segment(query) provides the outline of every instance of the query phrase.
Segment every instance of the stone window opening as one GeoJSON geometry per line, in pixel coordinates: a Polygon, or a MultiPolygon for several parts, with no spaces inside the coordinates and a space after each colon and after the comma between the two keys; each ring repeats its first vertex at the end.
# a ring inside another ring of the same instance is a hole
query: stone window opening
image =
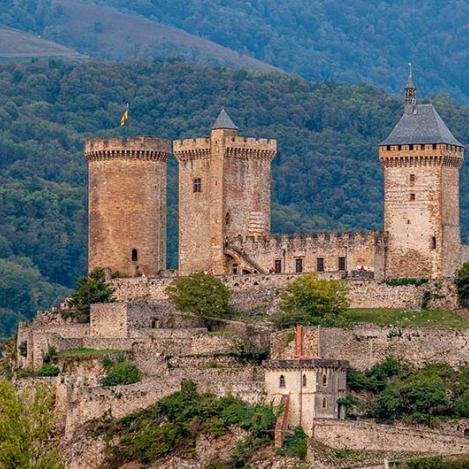
{"type": "Polygon", "coordinates": [[[132,248],[131,254],[131,258],[132,262],[138,262],[138,250],[134,248],[133,250],[132,248]]]}
{"type": "Polygon", "coordinates": [[[296,258],[295,263],[295,271],[296,273],[300,273],[303,272],[303,259],[301,258],[296,258]]]}
{"type": "Polygon", "coordinates": [[[464,436],[465,438],[469,438],[469,428],[465,428],[467,429],[464,429],[464,436]]]}
{"type": "Polygon", "coordinates": [[[415,193],[411,193],[410,196],[410,201],[415,201],[415,193]]]}
{"type": "Polygon", "coordinates": [[[324,408],[324,410],[327,406],[327,398],[324,397],[322,401],[322,408],[324,408]]]}
{"type": "Polygon", "coordinates": [[[412,144],[409,145],[409,150],[413,150],[414,149],[414,145],[412,144]]]}
{"type": "Polygon", "coordinates": [[[231,216],[229,212],[228,211],[225,215],[225,224],[228,225],[231,223],[231,216]]]}
{"type": "Polygon", "coordinates": [[[280,259],[276,259],[274,263],[274,269],[275,273],[281,273],[282,271],[282,263],[280,259]]]}
{"type": "Polygon", "coordinates": [[[414,174],[410,174],[410,183],[414,183],[416,180],[416,175],[414,174]]]}
{"type": "Polygon", "coordinates": [[[436,238],[437,237],[433,236],[431,242],[431,249],[434,250],[435,250],[437,246],[436,243],[436,238]]]}
{"type": "Polygon", "coordinates": [[[338,270],[343,272],[344,271],[346,270],[346,258],[342,256],[338,258],[338,270]]]}
{"type": "Polygon", "coordinates": [[[322,382],[323,386],[327,386],[327,376],[325,373],[322,378],[322,382]]]}
{"type": "Polygon", "coordinates": [[[407,224],[411,224],[411,222],[408,218],[407,223],[407,224]]]}
{"type": "Polygon", "coordinates": [[[437,148],[437,144],[433,144],[432,147],[433,150],[436,150],[437,148]]]}
{"type": "Polygon", "coordinates": [[[317,271],[320,272],[324,272],[324,258],[320,257],[318,257],[317,260],[317,271]]]}
{"type": "Polygon", "coordinates": [[[233,275],[237,275],[238,273],[238,264],[233,264],[232,267],[232,271],[233,275]]]}
{"type": "Polygon", "coordinates": [[[284,375],[280,375],[279,382],[279,387],[285,387],[286,385],[285,379],[284,375]]]}
{"type": "Polygon", "coordinates": [[[307,379],[306,374],[303,374],[302,379],[302,386],[305,387],[307,386],[307,379]]]}
{"type": "Polygon", "coordinates": [[[194,178],[193,183],[193,191],[194,193],[198,193],[202,192],[201,182],[201,178],[194,178]]]}

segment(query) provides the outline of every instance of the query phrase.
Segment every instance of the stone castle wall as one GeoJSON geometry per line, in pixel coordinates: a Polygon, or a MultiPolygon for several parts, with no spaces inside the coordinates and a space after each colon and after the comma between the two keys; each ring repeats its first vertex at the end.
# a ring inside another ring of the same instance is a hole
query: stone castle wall
{"type": "Polygon", "coordinates": [[[333,448],[340,449],[345,449],[375,451],[388,451],[431,454],[438,455],[450,455],[467,454],[469,450],[469,439],[451,434],[430,430],[426,430],[396,425],[382,425],[370,422],[327,420],[316,420],[313,429],[313,438],[333,448]]]}
{"type": "Polygon", "coordinates": [[[103,267],[133,275],[138,271],[151,275],[157,275],[159,271],[166,268],[166,163],[170,153],[170,142],[151,137],[135,137],[126,139],[118,138],[88,140],[85,145],[85,156],[88,161],[89,173],[89,256],[89,271],[96,267],[103,267]]]}
{"type": "Polygon", "coordinates": [[[236,237],[228,239],[228,246],[235,248],[254,260],[265,272],[275,268],[276,262],[280,264],[282,273],[297,273],[297,262],[301,261],[301,268],[303,272],[318,272],[318,259],[322,260],[324,272],[327,272],[351,276],[353,271],[357,271],[362,267],[374,274],[375,279],[384,279],[385,270],[387,237],[386,233],[375,231],[369,232],[355,232],[338,233],[320,232],[303,235],[291,236],[260,236],[236,237]],[[343,265],[339,265],[339,258],[343,258],[343,265]]]}
{"type": "MultiPolygon", "coordinates": [[[[431,281],[418,287],[412,285],[390,286],[375,280],[359,280],[347,279],[347,283],[349,290],[348,295],[351,308],[402,308],[419,309],[422,304],[424,292],[429,291],[435,294],[429,305],[433,308],[454,309],[458,307],[457,289],[451,280],[437,281],[431,281]]],[[[232,292],[232,306],[241,311],[256,309],[275,312],[279,293],[285,289],[291,283],[298,278],[298,274],[273,274],[271,275],[253,275],[223,276],[219,277],[232,292]]],[[[117,301],[129,302],[139,300],[151,302],[167,301],[166,289],[174,279],[166,278],[131,278],[113,280],[112,284],[115,289],[114,296],[117,301]]],[[[318,273],[318,278],[338,278],[334,273],[318,273]]]]}
{"type": "MultiPolygon", "coordinates": [[[[451,329],[424,329],[385,327],[362,325],[348,329],[332,328],[305,327],[303,341],[304,355],[315,353],[319,342],[320,354],[321,358],[339,359],[349,361],[351,366],[360,370],[365,370],[391,356],[408,361],[418,367],[422,367],[429,362],[447,363],[451,366],[458,367],[466,365],[469,361],[468,351],[469,347],[469,330],[451,329]]],[[[271,356],[273,360],[295,358],[295,335],[293,329],[271,334],[271,356]]]]}

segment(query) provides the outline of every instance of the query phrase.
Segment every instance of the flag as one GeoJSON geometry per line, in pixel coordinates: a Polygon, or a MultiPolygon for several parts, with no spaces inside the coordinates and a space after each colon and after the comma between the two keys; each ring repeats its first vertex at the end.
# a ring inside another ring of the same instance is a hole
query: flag
{"type": "Polygon", "coordinates": [[[121,118],[120,123],[121,127],[122,125],[123,127],[128,119],[128,103],[125,110],[125,111],[121,118]]]}

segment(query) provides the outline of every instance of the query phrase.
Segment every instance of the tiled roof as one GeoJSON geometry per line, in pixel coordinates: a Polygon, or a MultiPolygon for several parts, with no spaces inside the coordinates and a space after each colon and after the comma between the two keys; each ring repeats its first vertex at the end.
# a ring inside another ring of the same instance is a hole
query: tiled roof
{"type": "Polygon", "coordinates": [[[212,130],[217,129],[227,129],[238,130],[238,127],[234,124],[232,120],[229,116],[224,109],[222,109],[219,115],[214,123],[212,127],[212,130]]]}
{"type": "Polygon", "coordinates": [[[415,106],[413,112],[409,113],[404,113],[399,121],[390,134],[384,141],[379,144],[383,145],[418,144],[434,144],[441,143],[459,146],[463,146],[453,135],[439,115],[434,107],[430,104],[421,104],[415,106]]]}

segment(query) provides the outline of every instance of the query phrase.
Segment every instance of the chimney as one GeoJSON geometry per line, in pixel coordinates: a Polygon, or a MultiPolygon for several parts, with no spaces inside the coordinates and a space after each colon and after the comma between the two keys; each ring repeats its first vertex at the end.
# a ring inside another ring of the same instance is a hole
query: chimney
{"type": "Polygon", "coordinates": [[[296,353],[295,358],[300,359],[303,357],[303,326],[301,325],[297,325],[296,328],[296,353]]]}

